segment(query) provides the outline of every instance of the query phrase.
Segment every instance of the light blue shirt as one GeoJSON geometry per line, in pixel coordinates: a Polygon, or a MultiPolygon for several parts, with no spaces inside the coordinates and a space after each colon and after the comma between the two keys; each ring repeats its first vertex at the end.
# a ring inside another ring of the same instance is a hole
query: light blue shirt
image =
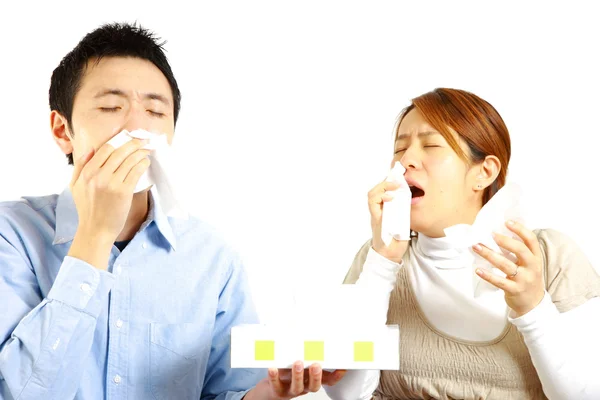
{"type": "Polygon", "coordinates": [[[230,328],[238,324],[258,322],[245,273],[239,257],[208,225],[193,218],[186,220],[169,218],[164,214],[155,198],[151,196],[149,217],[122,253],[113,246],[107,271],[103,271],[67,255],[78,224],[77,212],[69,189],[61,194],[0,203],[0,399],[176,399],[239,399],[267,373],[263,370],[230,369],[230,328]]]}

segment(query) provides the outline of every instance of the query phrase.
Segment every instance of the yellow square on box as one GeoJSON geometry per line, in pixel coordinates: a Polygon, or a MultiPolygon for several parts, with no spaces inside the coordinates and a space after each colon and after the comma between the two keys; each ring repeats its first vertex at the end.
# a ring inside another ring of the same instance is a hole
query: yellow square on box
{"type": "Polygon", "coordinates": [[[324,341],[304,341],[304,360],[317,361],[324,361],[324,341]]]}
{"type": "Polygon", "coordinates": [[[259,341],[258,339],[255,343],[255,360],[260,361],[270,361],[275,360],[275,341],[259,341]]]}
{"type": "Polygon", "coordinates": [[[361,362],[370,362],[374,361],[374,346],[373,342],[354,342],[354,361],[361,362]]]}

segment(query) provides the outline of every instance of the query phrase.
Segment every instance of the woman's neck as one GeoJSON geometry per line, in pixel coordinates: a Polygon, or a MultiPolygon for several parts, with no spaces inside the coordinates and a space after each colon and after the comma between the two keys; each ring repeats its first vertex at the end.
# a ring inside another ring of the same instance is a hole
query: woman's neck
{"type": "Polygon", "coordinates": [[[482,207],[471,206],[473,207],[466,207],[461,210],[456,210],[447,220],[436,222],[429,227],[427,227],[416,232],[432,238],[440,238],[446,236],[444,230],[452,226],[463,224],[471,225],[474,223],[477,216],[482,207]]]}

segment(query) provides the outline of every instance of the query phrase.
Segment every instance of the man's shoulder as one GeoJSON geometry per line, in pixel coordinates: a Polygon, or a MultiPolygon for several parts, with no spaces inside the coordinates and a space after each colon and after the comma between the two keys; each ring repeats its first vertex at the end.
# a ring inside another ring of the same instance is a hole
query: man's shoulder
{"type": "Polygon", "coordinates": [[[53,195],[33,197],[28,195],[20,198],[21,199],[0,202],[0,233],[9,227],[16,229],[40,222],[54,223],[55,217],[55,212],[58,195],[54,194],[53,195]]]}
{"type": "Polygon", "coordinates": [[[219,253],[226,254],[230,257],[237,257],[238,255],[223,233],[213,224],[198,216],[189,215],[188,219],[170,219],[170,223],[176,236],[178,241],[184,241],[195,248],[200,246],[206,249],[210,248],[219,253]]]}
{"type": "Polygon", "coordinates": [[[224,241],[223,236],[215,226],[207,221],[197,216],[190,215],[186,218],[169,218],[170,223],[176,235],[181,237],[184,236],[188,237],[192,235],[200,240],[211,239],[224,241]]]}

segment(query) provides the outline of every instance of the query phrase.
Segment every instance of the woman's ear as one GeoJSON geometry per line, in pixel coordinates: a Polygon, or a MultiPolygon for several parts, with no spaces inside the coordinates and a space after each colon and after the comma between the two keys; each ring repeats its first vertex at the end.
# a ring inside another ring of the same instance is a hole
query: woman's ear
{"type": "Polygon", "coordinates": [[[473,181],[473,191],[483,191],[495,181],[499,174],[501,169],[501,164],[499,160],[496,156],[489,155],[481,162],[476,165],[473,171],[475,175],[473,181]]]}

